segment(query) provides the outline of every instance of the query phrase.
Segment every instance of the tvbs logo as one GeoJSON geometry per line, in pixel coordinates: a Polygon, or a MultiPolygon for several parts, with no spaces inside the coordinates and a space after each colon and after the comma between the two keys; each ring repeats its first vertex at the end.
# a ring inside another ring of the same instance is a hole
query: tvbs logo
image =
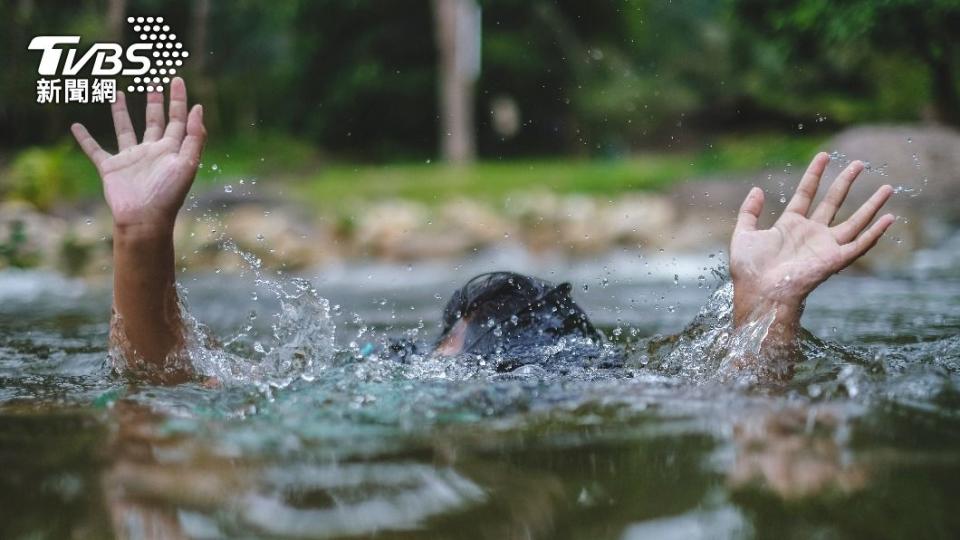
{"type": "Polygon", "coordinates": [[[180,69],[189,53],[161,17],[141,17],[126,18],[140,40],[126,47],[113,43],[95,43],[84,52],[80,50],[80,36],[59,35],[55,36],[36,36],[27,49],[41,51],[38,73],[41,77],[37,81],[37,103],[113,103],[116,98],[116,76],[132,77],[132,83],[125,88],[130,93],[160,91],[180,69]]]}

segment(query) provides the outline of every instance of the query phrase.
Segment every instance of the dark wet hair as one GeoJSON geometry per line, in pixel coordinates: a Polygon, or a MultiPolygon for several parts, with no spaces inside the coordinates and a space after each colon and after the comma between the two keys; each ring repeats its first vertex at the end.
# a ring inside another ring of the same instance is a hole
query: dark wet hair
{"type": "Polygon", "coordinates": [[[572,286],[568,283],[554,284],[541,279],[511,272],[492,272],[476,276],[455,292],[444,310],[441,342],[459,320],[464,319],[468,324],[462,352],[487,356],[507,352],[514,348],[553,344],[561,337],[578,337],[590,339],[599,345],[602,338],[585,313],[570,297],[572,286]]]}

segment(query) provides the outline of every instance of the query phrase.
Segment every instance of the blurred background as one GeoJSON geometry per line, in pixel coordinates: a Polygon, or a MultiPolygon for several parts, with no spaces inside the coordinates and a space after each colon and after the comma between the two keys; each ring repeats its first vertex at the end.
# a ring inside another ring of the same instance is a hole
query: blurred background
{"type": "MultiPolygon", "coordinates": [[[[898,188],[893,205],[902,219],[873,261],[916,265],[916,250],[944,253],[953,250],[960,165],[960,59],[955,29],[960,28],[960,2],[950,0],[828,1],[744,0],[433,0],[291,0],[287,1],[11,0],[0,5],[0,123],[0,267],[52,267],[73,274],[97,274],[109,268],[110,223],[95,172],[69,136],[69,123],[80,120],[109,149],[115,145],[107,106],[37,104],[38,52],[26,48],[35,35],[77,34],[85,46],[97,41],[131,42],[137,38],[125,17],[162,14],[192,53],[183,70],[192,101],[203,102],[211,140],[177,239],[191,266],[229,266],[215,246],[225,233],[272,266],[297,270],[356,259],[401,261],[456,258],[509,245],[528,254],[555,253],[578,257],[625,249],[713,252],[724,247],[736,206],[751,183],[764,187],[771,213],[787,198],[811,156],[820,149],[835,153],[835,170],[853,158],[870,161],[854,200],[885,182],[898,188]]],[[[142,94],[130,99],[136,127],[142,128],[142,94]]]]}

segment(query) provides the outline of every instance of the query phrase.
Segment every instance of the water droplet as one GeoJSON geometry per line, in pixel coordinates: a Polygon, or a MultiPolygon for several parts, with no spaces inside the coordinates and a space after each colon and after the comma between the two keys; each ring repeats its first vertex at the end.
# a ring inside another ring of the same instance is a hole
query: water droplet
{"type": "Polygon", "coordinates": [[[215,164],[211,165],[211,170],[216,171],[220,170],[219,169],[219,165],[218,164],[215,164]]]}
{"type": "Polygon", "coordinates": [[[228,184],[224,186],[224,192],[227,193],[231,193],[233,192],[233,188],[232,185],[228,184]]]}

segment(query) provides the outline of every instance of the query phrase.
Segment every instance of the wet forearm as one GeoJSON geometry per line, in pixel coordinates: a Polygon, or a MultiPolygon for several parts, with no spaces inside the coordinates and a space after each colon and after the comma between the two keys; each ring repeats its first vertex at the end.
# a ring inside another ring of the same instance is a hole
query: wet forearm
{"type": "Polygon", "coordinates": [[[769,297],[758,293],[745,286],[734,285],[733,323],[736,334],[742,338],[738,340],[743,349],[735,352],[741,357],[737,363],[741,367],[752,366],[752,370],[765,378],[786,380],[792,376],[793,367],[802,357],[799,341],[800,323],[804,303],[802,299],[769,297]]]}
{"type": "Polygon", "coordinates": [[[163,371],[170,355],[183,344],[183,328],[175,288],[173,234],[172,224],[159,226],[116,226],[114,230],[114,308],[119,319],[119,327],[114,330],[122,330],[124,336],[112,335],[111,339],[122,348],[127,363],[139,361],[163,371]]]}
{"type": "Polygon", "coordinates": [[[734,286],[733,320],[735,328],[739,329],[748,324],[763,318],[773,313],[774,318],[767,331],[768,339],[772,341],[783,342],[795,342],[800,328],[800,320],[803,310],[803,302],[799,300],[788,300],[768,298],[758,294],[742,290],[745,288],[734,286]]]}

